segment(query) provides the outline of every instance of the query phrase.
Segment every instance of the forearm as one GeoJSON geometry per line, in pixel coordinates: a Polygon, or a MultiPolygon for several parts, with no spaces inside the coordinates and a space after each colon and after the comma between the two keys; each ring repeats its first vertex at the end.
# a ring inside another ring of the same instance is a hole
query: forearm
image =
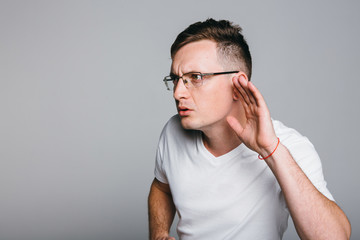
{"type": "MultiPolygon", "coordinates": [[[[349,239],[351,230],[349,222],[346,216],[336,203],[328,199],[317,190],[291,156],[286,147],[280,144],[278,148],[270,158],[266,159],[266,163],[267,163],[277,179],[282,190],[297,231],[301,239],[349,239]]],[[[262,153],[266,156],[266,152],[262,153]]]]}
{"type": "Polygon", "coordinates": [[[155,180],[153,184],[152,184],[148,200],[149,227],[150,238],[151,240],[160,239],[166,239],[166,237],[169,237],[169,231],[175,215],[175,207],[172,198],[171,193],[167,193],[162,191],[156,187],[156,182],[155,180]]]}

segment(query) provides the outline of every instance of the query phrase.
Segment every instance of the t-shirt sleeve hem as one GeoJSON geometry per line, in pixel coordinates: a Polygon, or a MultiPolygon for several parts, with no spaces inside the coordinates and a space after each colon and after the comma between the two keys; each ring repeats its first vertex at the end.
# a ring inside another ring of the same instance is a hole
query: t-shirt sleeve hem
{"type": "Polygon", "coordinates": [[[156,168],[154,173],[156,174],[154,174],[156,179],[161,182],[165,184],[169,184],[168,183],[167,179],[161,176],[156,170],[156,168]]]}

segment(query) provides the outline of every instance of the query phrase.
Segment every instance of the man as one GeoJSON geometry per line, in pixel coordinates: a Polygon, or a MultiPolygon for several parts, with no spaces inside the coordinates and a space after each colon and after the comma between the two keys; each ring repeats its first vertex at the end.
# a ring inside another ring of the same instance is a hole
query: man
{"type": "Polygon", "coordinates": [[[176,239],[168,235],[176,211],[179,217],[177,231],[180,238],[184,240],[193,239],[281,239],[287,227],[288,214],[292,217],[300,239],[349,239],[351,230],[350,224],[346,216],[336,203],[326,187],[319,158],[311,143],[297,132],[272,119],[262,95],[250,81],[251,73],[251,57],[248,46],[241,33],[241,28],[227,21],[208,20],[191,25],[179,34],[171,48],[172,63],[170,76],[164,78],[167,88],[173,92],[178,112],[165,126],[160,138],[156,159],[155,176],[149,195],[149,217],[150,239],[176,239]]]}

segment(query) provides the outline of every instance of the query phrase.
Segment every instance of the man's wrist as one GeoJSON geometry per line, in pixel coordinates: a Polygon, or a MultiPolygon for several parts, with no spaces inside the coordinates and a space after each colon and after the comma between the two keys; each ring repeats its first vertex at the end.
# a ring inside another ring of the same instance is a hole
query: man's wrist
{"type": "Polygon", "coordinates": [[[258,152],[259,154],[259,156],[258,156],[260,160],[264,160],[272,156],[276,151],[280,143],[280,140],[277,136],[276,138],[273,142],[273,144],[272,144],[267,147],[263,148],[258,152]]]}

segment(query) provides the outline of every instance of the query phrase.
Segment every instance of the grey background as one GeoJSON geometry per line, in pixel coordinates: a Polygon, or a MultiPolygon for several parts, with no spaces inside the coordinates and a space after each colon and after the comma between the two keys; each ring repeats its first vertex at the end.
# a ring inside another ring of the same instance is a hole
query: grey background
{"type": "MultiPolygon", "coordinates": [[[[242,26],[254,59],[253,80],[266,98],[273,117],[294,128],[310,138],[322,158],[324,173],[330,190],[351,221],[353,229],[352,239],[360,239],[359,224],[359,140],[359,79],[360,5],[358,1],[195,1],[0,1],[0,240],[75,240],[146,239],[148,234],[146,201],[153,174],[155,150],[160,132],[166,121],[176,113],[171,93],[166,92],[161,80],[169,71],[170,64],[169,49],[177,34],[190,24],[208,17],[231,20],[242,26]]],[[[284,239],[297,239],[291,224],[284,239]]]]}

